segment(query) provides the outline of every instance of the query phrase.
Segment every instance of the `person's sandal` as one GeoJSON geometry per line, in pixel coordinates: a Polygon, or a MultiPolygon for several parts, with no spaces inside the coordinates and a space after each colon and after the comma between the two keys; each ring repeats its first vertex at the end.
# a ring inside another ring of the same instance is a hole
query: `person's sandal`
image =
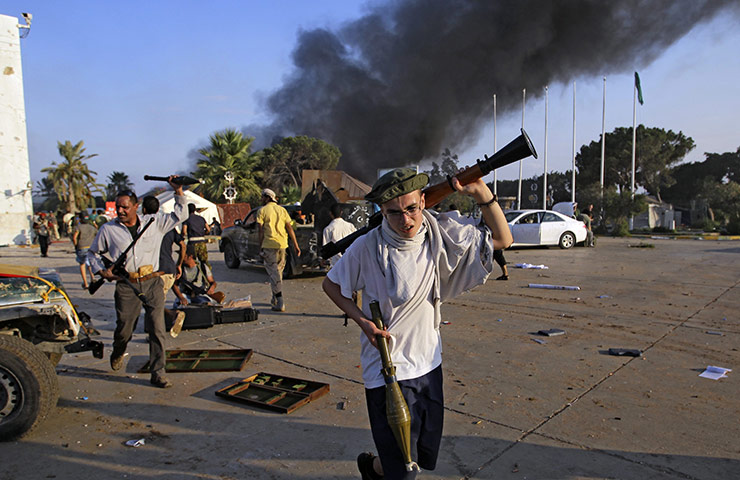
{"type": "Polygon", "coordinates": [[[509,280],[508,275],[501,275],[500,277],[496,278],[496,280],[509,280]]]}
{"type": "Polygon", "coordinates": [[[367,452],[362,452],[357,458],[357,463],[359,471],[360,471],[362,480],[382,480],[385,476],[378,475],[375,471],[373,466],[374,460],[376,457],[373,453],[367,452]]]}

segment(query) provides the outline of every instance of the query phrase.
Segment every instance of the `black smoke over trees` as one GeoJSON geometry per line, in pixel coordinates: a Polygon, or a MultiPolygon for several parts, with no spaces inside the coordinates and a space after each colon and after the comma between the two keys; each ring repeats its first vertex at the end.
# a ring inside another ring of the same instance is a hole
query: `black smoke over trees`
{"type": "Polygon", "coordinates": [[[265,107],[273,118],[272,124],[246,126],[244,132],[257,137],[258,147],[269,146],[274,138],[298,135],[318,137],[339,147],[343,155],[339,167],[361,178],[372,178],[377,169],[412,164],[437,156],[444,146],[462,150],[476,141],[484,121],[490,120],[493,93],[498,93],[500,113],[517,108],[522,87],[538,93],[544,85],[570,81],[577,77],[624,72],[650,64],[663,51],[699,23],[710,19],[722,10],[738,15],[740,2],[725,0],[627,0],[610,3],[602,0],[575,0],[556,2],[548,0],[492,1],[464,0],[407,0],[372,4],[367,14],[337,30],[317,29],[301,32],[293,54],[294,69],[283,85],[266,98],[265,107]]]}

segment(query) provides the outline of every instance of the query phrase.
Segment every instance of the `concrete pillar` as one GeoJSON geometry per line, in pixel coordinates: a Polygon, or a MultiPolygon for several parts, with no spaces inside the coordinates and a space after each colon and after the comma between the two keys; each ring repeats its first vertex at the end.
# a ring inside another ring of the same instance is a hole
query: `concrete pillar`
{"type": "Polygon", "coordinates": [[[30,244],[33,209],[32,204],[30,169],[28,153],[25,109],[24,104],[19,31],[18,26],[19,20],[15,17],[0,15],[0,167],[3,171],[0,175],[0,245],[19,244],[30,244]]]}

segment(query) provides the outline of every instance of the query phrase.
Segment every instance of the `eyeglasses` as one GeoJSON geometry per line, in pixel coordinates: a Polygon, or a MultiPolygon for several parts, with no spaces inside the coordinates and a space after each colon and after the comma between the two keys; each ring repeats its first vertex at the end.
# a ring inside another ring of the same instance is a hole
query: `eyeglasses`
{"type": "Polygon", "coordinates": [[[418,214],[421,209],[418,205],[413,205],[401,211],[397,210],[388,210],[385,212],[386,216],[393,218],[394,220],[398,220],[402,219],[404,215],[405,215],[411,218],[418,214]]]}

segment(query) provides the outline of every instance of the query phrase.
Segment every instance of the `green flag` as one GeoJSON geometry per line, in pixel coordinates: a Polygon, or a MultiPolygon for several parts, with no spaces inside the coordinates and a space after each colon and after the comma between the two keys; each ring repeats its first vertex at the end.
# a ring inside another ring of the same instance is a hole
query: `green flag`
{"type": "Polygon", "coordinates": [[[638,99],[639,103],[642,105],[644,104],[641,86],[640,79],[640,78],[637,72],[635,72],[635,88],[637,89],[638,99]]]}

